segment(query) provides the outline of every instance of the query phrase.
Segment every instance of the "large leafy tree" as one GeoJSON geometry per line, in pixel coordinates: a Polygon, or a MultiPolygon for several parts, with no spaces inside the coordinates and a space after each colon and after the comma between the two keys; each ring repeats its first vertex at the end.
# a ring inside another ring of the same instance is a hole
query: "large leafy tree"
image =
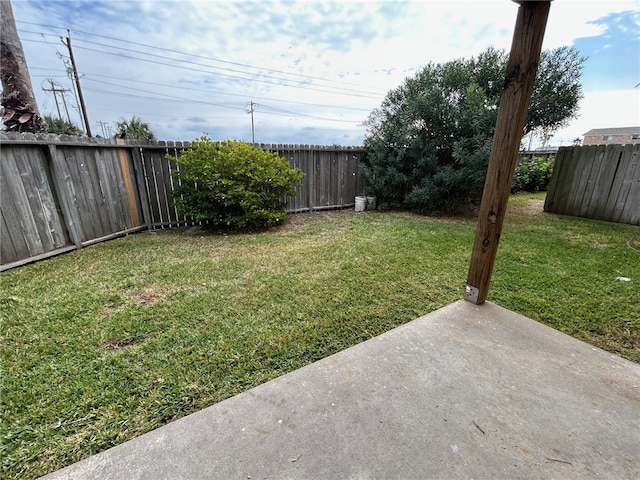
{"type": "Polygon", "coordinates": [[[47,127],[45,122],[39,113],[32,86],[31,81],[22,46],[16,27],[11,2],[7,0],[0,0],[0,20],[1,24],[0,37],[0,77],[3,91],[1,101],[2,109],[1,114],[6,131],[27,132],[35,133],[46,131],[47,127]]]}
{"type": "MultiPolygon", "coordinates": [[[[476,57],[451,61],[443,64],[429,64],[414,76],[407,78],[403,84],[389,92],[380,106],[373,111],[365,123],[367,127],[365,142],[368,152],[363,167],[363,173],[370,193],[377,195],[381,208],[406,208],[423,213],[462,209],[480,201],[506,69],[507,54],[503,51],[490,48],[476,57]]],[[[561,48],[542,55],[528,119],[523,135],[537,128],[548,133],[564,125],[570,118],[575,117],[582,94],[579,80],[584,59],[573,48],[561,48]]]]}
{"type": "Polygon", "coordinates": [[[583,65],[586,59],[574,48],[563,47],[552,50],[542,52],[539,69],[537,75],[524,133],[536,132],[540,137],[550,137],[560,128],[567,126],[570,120],[577,117],[578,106],[579,102],[583,97],[582,86],[579,80],[582,74],[583,65]]]}
{"type": "Polygon", "coordinates": [[[155,136],[151,129],[150,125],[139,117],[134,116],[129,119],[121,119],[116,122],[116,129],[115,138],[124,138],[134,140],[154,140],[155,136]]]}

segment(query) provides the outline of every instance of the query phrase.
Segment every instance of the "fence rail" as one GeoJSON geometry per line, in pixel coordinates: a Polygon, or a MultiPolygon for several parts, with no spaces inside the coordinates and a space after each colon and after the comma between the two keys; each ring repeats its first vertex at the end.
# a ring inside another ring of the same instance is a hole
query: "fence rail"
{"type": "MultiPolygon", "coordinates": [[[[172,173],[180,167],[167,156],[175,157],[190,146],[188,142],[152,142],[140,143],[40,134],[36,135],[0,133],[2,159],[0,163],[1,225],[0,271],[139,230],[192,225],[196,223],[192,218],[179,215],[171,198],[175,180],[172,173]]],[[[277,153],[289,161],[290,165],[305,172],[305,176],[295,195],[285,199],[287,212],[300,212],[353,206],[356,195],[361,193],[360,162],[364,155],[363,147],[332,147],[301,145],[266,145],[260,147],[277,153]]]]}
{"type": "Polygon", "coordinates": [[[630,145],[601,145],[574,147],[561,147],[555,159],[554,169],[545,202],[544,211],[607,221],[640,225],[640,144],[630,145]]]}

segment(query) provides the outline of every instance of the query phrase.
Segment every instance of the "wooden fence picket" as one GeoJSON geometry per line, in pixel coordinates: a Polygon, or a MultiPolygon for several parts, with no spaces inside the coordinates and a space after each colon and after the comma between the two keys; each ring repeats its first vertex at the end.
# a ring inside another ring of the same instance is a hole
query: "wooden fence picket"
{"type": "MultiPolygon", "coordinates": [[[[172,173],[180,167],[166,155],[175,157],[190,146],[189,142],[146,142],[142,144],[129,141],[61,136],[0,133],[2,148],[1,180],[2,184],[0,271],[66,251],[140,230],[194,225],[196,220],[178,215],[172,196],[175,180],[172,173]]],[[[353,206],[360,187],[359,163],[365,154],[363,147],[323,147],[307,145],[259,145],[263,149],[277,153],[287,159],[292,167],[301,169],[306,174],[294,197],[284,199],[287,212],[300,212],[353,206]]]]}
{"type": "Polygon", "coordinates": [[[561,147],[556,157],[553,174],[546,197],[544,211],[600,220],[640,225],[640,144],[618,145],[608,145],[561,147]]]}

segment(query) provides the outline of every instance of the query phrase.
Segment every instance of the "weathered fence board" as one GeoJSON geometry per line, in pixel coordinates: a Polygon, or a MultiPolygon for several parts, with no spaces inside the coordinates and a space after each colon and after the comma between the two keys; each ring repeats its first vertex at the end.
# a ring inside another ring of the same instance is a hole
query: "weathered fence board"
{"type": "Polygon", "coordinates": [[[596,182],[599,171],[598,167],[602,165],[602,160],[605,150],[604,146],[595,146],[588,150],[583,167],[584,173],[580,178],[573,200],[572,209],[578,210],[577,216],[583,217],[587,215],[591,202],[591,198],[593,190],[593,186],[596,182]]]}
{"type": "Polygon", "coordinates": [[[604,211],[608,197],[611,193],[612,185],[618,170],[622,149],[622,145],[612,145],[611,153],[605,156],[600,164],[599,171],[593,186],[588,210],[584,217],[605,220],[604,211]]]}
{"type": "Polygon", "coordinates": [[[0,232],[2,240],[0,243],[0,256],[3,260],[6,259],[10,262],[15,261],[20,258],[20,247],[13,244],[18,241],[18,235],[10,235],[8,225],[14,225],[14,222],[7,222],[5,219],[5,211],[0,212],[1,221],[0,228],[0,232]]]}
{"type": "Polygon", "coordinates": [[[295,145],[289,146],[262,144],[263,149],[277,153],[287,159],[292,167],[299,168],[306,173],[301,185],[297,190],[297,196],[286,198],[286,211],[291,212],[309,211],[334,208],[342,208],[354,205],[356,192],[360,187],[359,162],[363,159],[364,149],[357,147],[328,147],[308,145],[295,145]],[[352,173],[351,178],[344,174],[347,170],[352,173]]]}
{"type": "MultiPolygon", "coordinates": [[[[72,149],[70,157],[68,147],[62,147],[58,151],[69,172],[70,181],[73,186],[74,200],[80,219],[81,232],[81,240],[84,241],[102,236],[98,226],[100,219],[95,217],[92,210],[95,203],[95,197],[93,194],[93,190],[89,185],[89,181],[88,169],[85,164],[83,157],[74,155],[72,149]]],[[[90,151],[91,155],[94,152],[90,151]]]]}
{"type": "Polygon", "coordinates": [[[47,157],[49,169],[51,173],[53,190],[64,193],[58,194],[59,203],[62,211],[70,238],[76,247],[80,248],[82,243],[80,218],[75,203],[75,194],[71,177],[65,162],[60,159],[55,145],[47,145],[47,157]]]}
{"type": "MultiPolygon", "coordinates": [[[[121,162],[115,149],[92,145],[62,143],[58,145],[37,141],[6,144],[3,137],[1,172],[2,247],[0,251],[2,270],[25,263],[30,259],[39,259],[130,231],[137,226],[132,219],[141,216],[138,211],[140,202],[133,190],[128,191],[121,162]]],[[[128,178],[128,184],[133,185],[136,179],[128,178]]]]}
{"type": "Polygon", "coordinates": [[[614,215],[615,221],[640,225],[640,148],[631,149],[629,145],[623,157],[626,164],[625,173],[615,205],[619,207],[614,215]],[[617,211],[621,214],[617,217],[617,211]]]}
{"type": "Polygon", "coordinates": [[[179,215],[174,204],[172,193],[173,189],[173,181],[172,174],[177,168],[175,163],[167,159],[166,155],[176,156],[179,151],[174,147],[168,147],[160,150],[142,147],[139,154],[143,157],[144,173],[146,181],[145,193],[150,209],[150,217],[147,222],[149,228],[161,228],[188,224],[194,221],[179,215]]]}
{"type": "Polygon", "coordinates": [[[68,174],[67,181],[69,188],[66,194],[71,195],[73,204],[76,210],[78,220],[80,239],[85,242],[111,235],[118,232],[134,228],[120,163],[116,150],[91,147],[78,148],[78,147],[63,146],[58,148],[57,159],[68,174]]]}
{"type": "Polygon", "coordinates": [[[640,145],[604,145],[560,148],[556,157],[553,174],[549,187],[544,208],[546,212],[556,213],[608,221],[640,225],[640,145]]]}
{"type": "Polygon", "coordinates": [[[555,211],[557,204],[556,198],[559,190],[558,186],[559,182],[559,176],[565,169],[560,167],[564,163],[566,155],[571,153],[568,149],[561,149],[556,155],[554,161],[553,173],[549,182],[547,194],[546,193],[545,208],[550,208],[550,211],[555,211]]]}
{"type": "Polygon", "coordinates": [[[46,167],[46,160],[41,156],[29,155],[30,149],[22,146],[3,152],[1,167],[1,199],[3,224],[1,233],[2,241],[2,262],[6,263],[37,255],[63,247],[68,244],[65,228],[56,205],[56,199],[51,189],[46,167]]]}
{"type": "Polygon", "coordinates": [[[143,172],[145,180],[145,192],[150,210],[150,216],[146,219],[150,226],[163,223],[160,214],[160,206],[157,197],[158,197],[158,193],[155,180],[155,174],[153,170],[153,160],[150,153],[145,155],[140,149],[142,158],[143,172]]]}
{"type": "MultiPolygon", "coordinates": [[[[102,139],[81,139],[63,136],[11,134],[0,133],[2,146],[0,224],[2,239],[0,253],[1,270],[142,229],[195,225],[194,219],[179,215],[173,201],[174,173],[180,167],[166,155],[175,157],[190,146],[188,142],[160,142],[140,144],[102,139]]],[[[362,147],[327,147],[303,145],[267,145],[260,148],[275,152],[287,159],[292,167],[301,169],[306,174],[294,197],[283,199],[287,212],[297,212],[353,206],[355,197],[360,191],[359,163],[365,154],[362,147]]]]}
{"type": "Polygon", "coordinates": [[[131,151],[131,157],[134,175],[136,182],[134,187],[138,193],[139,211],[142,211],[142,218],[139,220],[138,225],[142,225],[144,221],[148,221],[151,217],[151,212],[149,204],[149,199],[147,193],[148,184],[145,176],[144,165],[144,160],[142,156],[141,150],[137,148],[133,148],[131,151]]]}

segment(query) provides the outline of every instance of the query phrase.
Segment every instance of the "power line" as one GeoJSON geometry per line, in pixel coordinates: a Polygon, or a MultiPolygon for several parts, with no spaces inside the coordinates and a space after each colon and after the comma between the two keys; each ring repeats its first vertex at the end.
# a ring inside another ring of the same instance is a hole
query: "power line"
{"type": "MultiPolygon", "coordinates": [[[[158,55],[126,48],[119,50],[133,52],[145,56],[164,59],[175,63],[167,63],[105,50],[101,50],[77,45],[78,42],[99,45],[111,50],[119,47],[81,39],[74,39],[74,48],[145,62],[162,65],[183,70],[197,71],[224,77],[235,78],[248,82],[257,82],[274,84],[283,87],[297,88],[350,96],[379,99],[378,96],[366,95],[365,91],[342,88],[331,85],[317,87],[317,85],[303,84],[301,80],[267,76],[262,72],[248,72],[158,55]],[[180,62],[215,70],[220,70],[247,75],[259,75],[267,78],[250,78],[243,76],[226,74],[180,65],[180,62]]],[[[265,115],[292,117],[301,117],[334,122],[357,123],[353,120],[338,119],[306,114],[255,103],[252,99],[245,108],[217,103],[154,92],[154,97],[103,90],[87,89],[92,91],[133,98],[167,102],[174,101],[216,106],[222,108],[237,110],[243,110],[252,116],[252,141],[255,141],[255,126],[253,113],[258,106],[266,108],[265,115]]],[[[90,73],[83,75],[86,81],[100,83],[132,91],[150,93],[150,89],[137,89],[130,86],[108,82],[91,77],[105,78],[169,88],[179,88],[185,91],[195,91],[247,98],[247,94],[242,94],[172,85],[90,73]]],[[[251,95],[254,99],[272,101],[326,108],[336,108],[366,112],[371,109],[343,106],[336,106],[266,97],[258,97],[251,95]]],[[[255,69],[263,68],[236,62],[229,62],[213,58],[127,41],[128,44],[138,45],[183,55],[255,69]]],[[[330,83],[338,83],[331,80],[272,69],[262,69],[306,79],[315,79],[330,83]]],[[[75,66],[73,58],[68,59],[73,65],[67,69],[76,83],[71,84],[80,89],[79,81],[80,77],[75,66]]],[[[88,120],[83,98],[82,103],[85,124],[88,130],[88,120]]],[[[72,58],[70,35],[63,43],[69,50],[72,58]]],[[[121,42],[125,41],[112,37],[86,33],[99,37],[107,38],[121,42]]],[[[30,42],[51,44],[51,42],[25,39],[30,42]]],[[[59,71],[52,69],[41,69],[47,71],[59,71]]],[[[105,129],[101,122],[104,134],[105,129]]]]}
{"type": "MultiPolygon", "coordinates": [[[[285,84],[265,79],[255,79],[234,75],[219,73],[214,73],[218,76],[238,79],[246,81],[264,83],[301,89],[349,96],[376,99],[378,98],[378,96],[360,93],[344,92],[333,90],[328,90],[321,88],[291,84],[285,84]]],[[[111,52],[84,47],[76,47],[79,49],[125,58],[161,65],[168,66],[172,68],[179,68],[182,70],[188,70],[211,74],[211,71],[189,67],[180,66],[158,61],[136,57],[128,55],[111,52]]],[[[330,89],[335,87],[326,87],[330,89]]],[[[281,81],[289,81],[284,79],[281,81]]]]}
{"type": "MultiPolygon", "coordinates": [[[[237,107],[201,100],[197,100],[170,95],[158,94],[160,96],[146,96],[91,88],[84,88],[88,91],[132,98],[152,100],[170,102],[168,101],[181,102],[218,106],[217,107],[235,110],[241,110],[250,113],[246,108],[237,107]]],[[[260,106],[273,110],[273,112],[265,111],[264,114],[269,115],[292,117],[302,117],[334,122],[351,123],[355,123],[355,120],[350,120],[322,117],[289,111],[275,108],[253,102],[253,108],[260,106]]],[[[133,89],[139,91],[144,90],[133,89]]]]}
{"type": "MultiPolygon", "coordinates": [[[[182,59],[174,58],[170,58],[170,60],[198,66],[202,66],[215,69],[246,75],[259,75],[266,76],[261,72],[247,72],[240,70],[230,68],[220,67],[182,59]]],[[[160,55],[127,48],[117,47],[87,40],[78,40],[81,42],[87,43],[104,47],[117,49],[119,51],[123,51],[145,55],[156,58],[168,59],[165,55],[160,55]]],[[[356,93],[379,95],[377,92],[371,92],[360,89],[356,90],[350,88],[340,87],[340,90],[356,93]]],[[[281,80],[287,82],[291,82],[295,80],[273,76],[269,76],[267,77],[276,80],[281,80]]],[[[322,87],[338,89],[339,88],[329,85],[322,85],[322,87]]],[[[319,79],[322,81],[327,82],[333,82],[330,80],[319,79]]],[[[250,68],[258,69],[259,67],[246,66],[250,68]]],[[[288,75],[292,75],[285,72],[282,72],[288,75]]],[[[78,46],[77,48],[87,48],[78,46]]],[[[186,56],[191,54],[182,54],[186,56]]],[[[112,52],[104,52],[107,53],[114,53],[112,52]]]]}
{"type": "MultiPolygon", "coordinates": [[[[101,50],[80,46],[76,46],[77,49],[110,55],[122,58],[126,58],[134,60],[186,70],[216,75],[222,77],[238,79],[250,82],[258,82],[280,86],[321,92],[348,96],[375,99],[379,99],[378,95],[372,94],[358,93],[345,91],[343,92],[336,90],[337,87],[325,86],[327,88],[334,88],[334,90],[329,90],[322,88],[317,88],[306,85],[298,85],[287,83],[282,83],[265,79],[257,79],[221,73],[190,67],[175,65],[168,63],[133,56],[129,55],[101,50]]],[[[24,42],[41,43],[49,43],[38,40],[28,39],[23,39],[24,42]]],[[[290,82],[293,80],[279,79],[283,82],[290,82]]],[[[175,59],[171,59],[179,62],[182,60],[175,59]]],[[[221,68],[217,67],[209,66],[209,68],[221,68]]],[[[185,62],[189,64],[194,62],[185,62]]]]}
{"type": "MultiPolygon", "coordinates": [[[[127,79],[119,77],[115,77],[86,73],[86,80],[94,82],[102,83],[113,86],[144,92],[148,92],[148,90],[137,89],[127,86],[109,82],[102,81],[91,78],[91,76],[98,76],[104,78],[108,78],[122,80],[137,83],[148,84],[183,90],[209,93],[214,94],[219,94],[231,96],[246,97],[246,95],[203,89],[186,87],[142,81],[127,79]]],[[[254,97],[259,99],[263,99],[310,106],[330,108],[341,108],[358,111],[370,112],[370,109],[359,108],[355,107],[348,107],[318,104],[306,102],[286,100],[276,99],[268,97],[254,97]]]]}
{"type": "MultiPolygon", "coordinates": [[[[136,45],[163,51],[217,62],[237,66],[288,75],[296,77],[346,85],[361,86],[351,82],[338,81],[315,76],[301,74],[296,72],[291,72],[238,62],[229,61],[207,56],[189,53],[128,40],[119,39],[115,37],[107,36],[79,30],[75,30],[76,33],[112,40],[124,43],[128,45],[136,45]]],[[[23,21],[17,21],[17,23],[21,23],[38,26],[56,29],[63,29],[62,27],[23,21]]],[[[80,39],[79,41],[115,48],[119,48],[104,44],[80,39]]],[[[379,88],[375,89],[381,91],[377,94],[385,94],[387,89],[379,88]]],[[[33,33],[40,34],[39,32],[23,31],[26,33],[33,33]]],[[[145,52],[136,52],[145,54],[145,52]]],[[[217,69],[222,67],[213,67],[217,69]]]]}
{"type": "MultiPolygon", "coordinates": [[[[241,109],[238,107],[233,107],[218,103],[201,100],[197,100],[171,95],[159,93],[153,93],[157,96],[153,97],[136,95],[100,90],[92,89],[92,91],[99,91],[116,95],[127,96],[138,98],[144,98],[156,100],[164,100],[164,98],[172,100],[201,104],[211,105],[223,108],[241,109]]],[[[126,87],[108,82],[87,78],[86,80],[90,82],[95,82],[113,86],[125,88],[130,91],[137,91],[147,93],[149,91],[130,87],[126,87]]]]}
{"type": "MultiPolygon", "coordinates": [[[[238,109],[240,108],[213,102],[202,100],[198,100],[177,96],[159,93],[155,93],[155,97],[142,96],[101,90],[91,89],[91,91],[98,91],[112,94],[137,98],[145,98],[155,100],[164,100],[164,98],[172,100],[211,105],[223,108],[238,109]]],[[[305,117],[323,120],[349,123],[353,123],[353,121],[341,119],[335,119],[299,113],[268,106],[251,101],[251,114],[257,105],[276,111],[276,113],[270,112],[264,112],[273,115],[296,116],[305,117]]],[[[86,81],[99,83],[119,87],[125,88],[130,91],[137,91],[147,93],[149,90],[138,89],[124,86],[104,81],[86,78],[86,81]]]]}
{"type": "MultiPolygon", "coordinates": [[[[201,92],[246,98],[246,94],[231,93],[223,91],[172,85],[154,82],[135,80],[130,78],[116,77],[86,72],[82,75],[88,80],[97,82],[99,81],[90,77],[94,77],[105,78],[149,85],[159,86],[189,91],[201,92]]],[[[346,106],[340,105],[340,106],[290,100],[285,100],[277,98],[269,97],[254,96],[254,98],[272,101],[295,104],[326,108],[338,108],[342,109],[366,112],[370,112],[372,109],[346,106]]],[[[55,69],[49,69],[34,67],[31,70],[56,71],[60,71],[55,69]]],[[[108,83],[111,85],[129,89],[132,88],[124,85],[108,83]]],[[[32,75],[32,77],[52,77],[45,75],[32,75]]]]}
{"type": "Polygon", "coordinates": [[[349,123],[353,123],[353,120],[334,119],[312,115],[293,112],[268,106],[263,104],[258,105],[268,109],[274,110],[276,112],[265,112],[265,113],[274,115],[289,116],[293,115],[294,116],[304,117],[322,120],[349,123]]]}
{"type": "MultiPolygon", "coordinates": [[[[352,121],[347,120],[330,118],[304,114],[280,109],[274,109],[274,107],[266,107],[278,111],[283,113],[264,112],[273,115],[281,115],[283,114],[297,116],[303,116],[308,118],[312,118],[329,121],[334,121],[352,123],[352,121]]],[[[358,108],[341,106],[337,107],[328,105],[316,104],[308,102],[300,102],[284,100],[284,102],[330,108],[341,108],[360,111],[369,111],[369,109],[358,108]]],[[[162,84],[154,82],[148,82],[138,81],[138,83],[142,83],[168,87],[169,88],[181,88],[182,90],[201,91],[212,93],[217,93],[214,91],[184,87],[176,87],[172,85],[162,84]]],[[[201,101],[196,101],[179,97],[164,95],[168,98],[173,98],[185,101],[188,101],[196,103],[205,103],[201,101]]],[[[117,77],[112,77],[95,74],[91,74],[89,75],[100,76],[104,78],[114,78],[126,81],[137,81],[129,79],[124,79],[117,77]]],[[[100,82],[110,85],[131,90],[132,89],[133,88],[107,82],[100,82]]],[[[225,108],[232,108],[218,103],[206,102],[206,103],[211,104],[225,108]]],[[[234,96],[244,96],[246,95],[235,94],[224,92],[220,92],[218,93],[234,96]]],[[[261,98],[278,101],[283,101],[283,100],[266,97],[256,97],[261,98]]],[[[143,59],[139,59],[135,57],[129,57],[142,61],[150,61],[143,59]]],[[[115,55],[113,52],[100,52],[115,55]]],[[[84,47],[78,47],[82,49],[92,50],[94,49],[88,49],[84,47]]],[[[135,90],[147,92],[147,90],[134,89],[135,90]]],[[[99,82],[101,81],[93,79],[89,80],[99,82]]],[[[331,93],[341,93],[339,92],[328,92],[331,93]]],[[[239,77],[245,80],[245,77],[239,77]]],[[[114,92],[105,92],[108,93],[116,93],[114,92]]],[[[172,67],[174,65],[167,65],[172,67]]],[[[96,43],[95,41],[90,43],[96,43]]],[[[142,98],[139,95],[138,98],[142,98]]]]}

